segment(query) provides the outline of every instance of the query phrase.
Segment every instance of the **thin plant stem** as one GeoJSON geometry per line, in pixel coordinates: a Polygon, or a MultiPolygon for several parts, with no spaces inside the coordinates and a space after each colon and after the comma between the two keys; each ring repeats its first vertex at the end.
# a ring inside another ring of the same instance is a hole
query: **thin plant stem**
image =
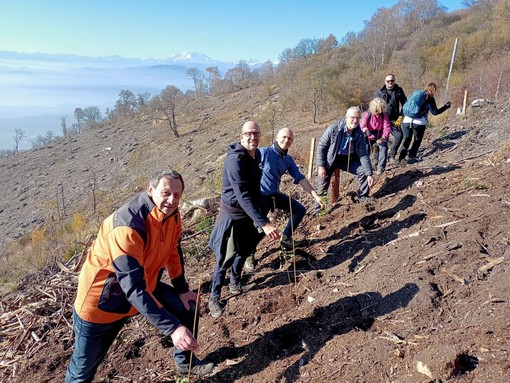
{"type": "MultiPolygon", "coordinates": [[[[350,140],[349,143],[348,154],[347,167],[346,169],[348,173],[350,170],[350,164],[351,152],[352,140],[350,140]]],[[[344,217],[344,225],[346,222],[346,216],[345,211],[343,215],[344,217]]],[[[340,186],[341,188],[341,183],[340,186]]]]}
{"type": "MultiPolygon", "coordinates": [[[[200,302],[201,284],[202,274],[200,274],[198,285],[197,296],[194,316],[192,333],[194,338],[198,341],[196,331],[197,324],[199,312],[200,310],[200,302]]],[[[190,382],[192,365],[193,359],[193,351],[191,351],[190,355],[190,359],[188,373],[188,382],[190,382]]]]}
{"type": "Polygon", "coordinates": [[[289,208],[290,212],[291,228],[292,248],[293,256],[293,265],[294,281],[294,285],[295,295],[297,299],[297,283],[296,262],[295,246],[294,237],[294,228],[293,224],[294,224],[293,220],[292,201],[291,194],[290,192],[288,196],[289,200],[289,208]]]}

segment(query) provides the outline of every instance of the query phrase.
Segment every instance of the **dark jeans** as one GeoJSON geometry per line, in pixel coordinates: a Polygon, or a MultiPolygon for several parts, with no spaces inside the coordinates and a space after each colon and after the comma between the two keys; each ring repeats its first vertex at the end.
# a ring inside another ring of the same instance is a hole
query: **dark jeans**
{"type": "Polygon", "coordinates": [[[318,180],[318,186],[317,191],[319,195],[323,195],[327,194],[332,175],[336,169],[347,171],[353,175],[357,175],[359,184],[358,197],[364,197],[369,195],[369,189],[367,177],[359,159],[356,155],[350,155],[350,160],[348,155],[337,155],[333,164],[330,168],[326,170],[326,175],[323,180],[319,175],[318,180]],[[348,165],[350,169],[346,169],[348,165]]]}
{"type": "Polygon", "coordinates": [[[401,127],[396,127],[391,124],[391,133],[393,137],[393,142],[391,146],[390,152],[390,156],[392,157],[396,157],[399,148],[402,142],[403,137],[403,133],[401,127]]]}
{"type": "Polygon", "coordinates": [[[421,125],[409,123],[406,123],[402,125],[403,138],[402,147],[399,154],[398,160],[400,161],[406,158],[406,154],[411,158],[416,157],[419,149],[426,129],[426,125],[421,125]]]}
{"type": "Polygon", "coordinates": [[[295,199],[291,199],[288,195],[282,193],[278,193],[271,196],[265,196],[263,212],[264,215],[267,215],[270,210],[279,209],[293,214],[289,218],[286,226],[282,234],[290,237],[295,232],[305,215],[307,210],[305,206],[304,206],[295,199]]]}
{"type": "MultiPolygon", "coordinates": [[[[92,382],[97,369],[99,365],[106,355],[109,348],[128,319],[124,318],[112,323],[104,324],[91,323],[80,318],[73,309],[73,325],[75,336],[75,341],[73,353],[66,374],[65,383],[88,382],[92,382]]],[[[193,331],[193,325],[195,317],[195,306],[194,302],[190,302],[190,310],[186,310],[177,293],[173,287],[164,283],[160,282],[154,292],[154,296],[163,306],[167,310],[177,317],[181,324],[193,331]]],[[[173,353],[175,365],[188,365],[191,351],[183,351],[174,347],[173,353]]],[[[197,322],[195,328],[199,328],[197,322]]]]}
{"type": "Polygon", "coordinates": [[[240,282],[241,274],[247,257],[254,252],[258,243],[265,236],[264,232],[260,233],[250,218],[244,219],[231,221],[231,224],[226,229],[222,236],[223,237],[221,251],[216,254],[216,261],[215,268],[212,280],[211,293],[211,298],[220,298],[221,292],[227,271],[230,267],[230,284],[236,284],[240,282]]]}

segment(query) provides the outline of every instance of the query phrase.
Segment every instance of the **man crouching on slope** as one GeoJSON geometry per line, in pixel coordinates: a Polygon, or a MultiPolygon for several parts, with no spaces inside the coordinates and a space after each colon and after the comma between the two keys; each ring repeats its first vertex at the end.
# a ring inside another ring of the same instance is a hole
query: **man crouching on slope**
{"type": "MultiPolygon", "coordinates": [[[[75,338],[74,350],[67,371],[65,383],[91,382],[97,369],[117,335],[129,318],[139,313],[166,336],[170,336],[174,345],[174,359],[178,374],[187,376],[192,352],[198,350],[198,344],[192,332],[195,315],[197,294],[190,290],[185,278],[183,256],[180,244],[181,232],[181,219],[178,207],[184,187],[182,176],[174,170],[163,170],[154,175],[148,185],[147,190],[106,218],[81,270],[73,315],[75,338]],[[173,285],[162,283],[161,277],[166,267],[173,285]]],[[[193,356],[191,374],[201,376],[209,374],[213,371],[213,363],[206,364],[193,356]]]]}
{"type": "Polygon", "coordinates": [[[280,234],[263,212],[260,188],[261,173],[261,155],[258,149],[261,133],[259,125],[253,121],[248,121],[243,125],[239,143],[234,143],[228,146],[226,159],[223,166],[222,190],[220,208],[209,242],[209,246],[214,252],[216,256],[216,262],[213,276],[209,306],[210,315],[217,318],[223,314],[224,306],[220,299],[221,291],[226,275],[227,269],[231,268],[229,289],[232,294],[241,294],[248,286],[241,286],[241,275],[246,258],[254,252],[258,243],[263,235],[258,231],[257,227],[261,228],[264,234],[274,240],[279,239],[280,234]]]}

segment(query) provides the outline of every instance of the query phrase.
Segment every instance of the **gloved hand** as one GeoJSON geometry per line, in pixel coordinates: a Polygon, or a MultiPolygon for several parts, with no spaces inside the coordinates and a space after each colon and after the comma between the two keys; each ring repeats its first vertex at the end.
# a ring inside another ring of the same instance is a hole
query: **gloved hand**
{"type": "Polygon", "coordinates": [[[451,101],[449,101],[445,103],[445,106],[444,104],[445,109],[449,109],[451,106],[451,101]]]}
{"type": "Polygon", "coordinates": [[[403,118],[402,116],[399,116],[397,120],[394,121],[393,125],[396,127],[400,127],[402,122],[403,118]]]}

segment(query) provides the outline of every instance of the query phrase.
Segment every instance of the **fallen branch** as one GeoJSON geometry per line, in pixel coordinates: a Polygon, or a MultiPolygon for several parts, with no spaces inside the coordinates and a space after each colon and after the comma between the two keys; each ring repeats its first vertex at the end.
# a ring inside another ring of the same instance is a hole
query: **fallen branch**
{"type": "Polygon", "coordinates": [[[479,268],[478,271],[479,272],[483,273],[486,272],[491,269],[495,266],[503,262],[504,262],[505,258],[503,257],[498,257],[500,258],[493,259],[489,259],[489,262],[485,265],[479,268]]]}
{"type": "Polygon", "coordinates": [[[466,285],[467,283],[465,279],[459,276],[445,268],[446,269],[440,270],[452,278],[456,281],[462,284],[462,285],[466,285]]]}
{"type": "Polygon", "coordinates": [[[436,228],[441,228],[449,226],[456,223],[462,222],[462,220],[455,220],[457,221],[452,221],[444,224],[433,226],[436,228]]]}

